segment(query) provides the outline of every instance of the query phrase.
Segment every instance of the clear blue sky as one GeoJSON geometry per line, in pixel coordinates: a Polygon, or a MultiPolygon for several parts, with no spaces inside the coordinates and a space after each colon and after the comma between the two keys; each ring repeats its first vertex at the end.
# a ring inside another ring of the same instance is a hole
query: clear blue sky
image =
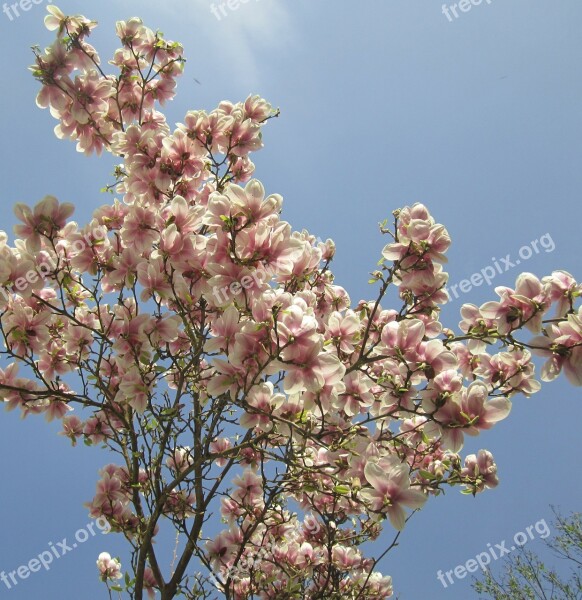
{"type": "MultiPolygon", "coordinates": [[[[115,46],[114,21],[138,15],[151,27],[184,44],[188,61],[175,101],[168,108],[169,122],[179,122],[188,109],[211,108],[222,99],[241,100],[257,92],[281,108],[282,116],[265,129],[265,149],[255,155],[257,174],[269,191],[284,195],[284,217],[295,227],[337,242],[335,274],[355,302],[374,293],[366,282],[384,244],[376,225],[398,207],[421,200],[448,229],[453,240],[448,268],[451,284],[463,279],[548,234],[556,249],[535,254],[519,266],[541,276],[561,267],[582,280],[580,255],[582,102],[582,4],[577,0],[488,0],[449,20],[437,0],[251,0],[218,21],[206,0],[130,0],[93,3],[68,0],[58,4],[66,13],[83,13],[101,23],[92,40],[106,62],[115,46]]],[[[464,454],[485,447],[493,452],[499,465],[500,487],[472,499],[454,490],[433,501],[407,525],[399,546],[383,561],[382,570],[392,576],[401,600],[470,600],[476,597],[466,577],[445,589],[436,576],[499,544],[542,519],[551,520],[550,503],[567,512],[581,509],[582,487],[579,462],[582,391],[558,380],[530,399],[516,398],[511,416],[495,429],[466,445],[464,454]]],[[[78,205],[76,219],[82,223],[105,199],[98,190],[111,180],[112,160],[83,157],[70,142],[57,141],[52,132],[55,121],[34,105],[37,84],[25,69],[32,61],[31,44],[47,45],[52,38],[43,26],[46,1],[12,19],[0,12],[3,88],[0,117],[3,135],[0,228],[10,233],[15,220],[11,208],[17,200],[33,204],[48,193],[78,205]]],[[[0,414],[0,570],[11,571],[66,537],[69,541],[90,521],[82,504],[93,496],[98,468],[111,459],[97,449],[72,448],[44,420],[0,414]]],[[[94,563],[100,551],[121,552],[122,545],[113,537],[96,536],[10,590],[0,582],[0,599],[98,600],[107,596],[97,579],[94,563]]],[[[442,312],[445,325],[456,328],[462,301],[479,303],[496,298],[492,287],[480,286],[463,294],[442,312]]],[[[518,268],[496,276],[494,284],[513,285],[518,268]]],[[[537,537],[530,548],[543,549],[537,537]]]]}

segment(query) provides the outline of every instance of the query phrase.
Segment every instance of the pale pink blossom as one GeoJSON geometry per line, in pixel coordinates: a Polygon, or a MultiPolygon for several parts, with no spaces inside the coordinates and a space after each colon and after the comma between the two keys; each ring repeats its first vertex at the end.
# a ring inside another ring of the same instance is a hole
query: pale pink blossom
{"type": "Polygon", "coordinates": [[[497,466],[494,461],[492,454],[485,450],[479,450],[477,455],[473,454],[469,455],[465,458],[465,463],[461,475],[472,480],[471,488],[478,492],[484,491],[485,488],[493,488],[497,486],[499,482],[497,474],[497,466]]]}
{"type": "Polygon", "coordinates": [[[411,489],[411,485],[408,467],[395,459],[387,459],[378,463],[368,463],[365,468],[365,478],[372,487],[364,490],[360,493],[369,504],[372,511],[387,515],[395,529],[402,530],[405,524],[406,514],[404,507],[415,509],[421,508],[427,500],[427,496],[419,490],[411,489]]]}
{"type": "Polygon", "coordinates": [[[35,252],[41,249],[41,238],[51,238],[60,230],[65,226],[67,218],[74,212],[74,206],[69,203],[59,204],[58,200],[52,196],[46,196],[43,200],[36,204],[32,211],[27,205],[18,202],[14,207],[14,213],[19,220],[23,221],[24,225],[18,225],[14,226],[14,232],[25,240],[30,251],[35,252]]]}
{"type": "Polygon", "coordinates": [[[118,559],[112,558],[110,554],[106,552],[102,552],[97,559],[97,565],[102,581],[111,580],[117,580],[122,578],[121,565],[118,559]]]}

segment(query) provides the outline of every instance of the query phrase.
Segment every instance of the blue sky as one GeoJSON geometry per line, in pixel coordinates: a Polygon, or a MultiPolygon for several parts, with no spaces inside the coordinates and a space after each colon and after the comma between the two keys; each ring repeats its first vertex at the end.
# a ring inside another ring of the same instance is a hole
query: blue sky
{"type": "MultiPolygon", "coordinates": [[[[582,48],[579,32],[582,4],[576,0],[490,0],[448,19],[439,1],[427,0],[252,0],[216,19],[208,1],[143,0],[91,3],[73,0],[57,3],[65,13],[83,13],[101,23],[91,40],[106,61],[116,45],[114,21],[140,15],[147,25],[184,44],[188,60],[175,101],[168,106],[169,122],[179,122],[188,109],[210,109],[223,99],[239,101],[256,92],[281,108],[281,118],[270,123],[264,132],[265,148],[254,156],[258,175],[269,192],[284,196],[284,216],[294,227],[337,242],[334,272],[355,303],[374,294],[367,281],[384,243],[376,224],[401,206],[421,200],[448,229],[453,241],[447,269],[455,284],[508,255],[527,257],[533,241],[551,238],[554,248],[548,245],[513,269],[497,274],[491,286],[474,287],[444,308],[443,323],[456,328],[462,302],[480,303],[495,298],[494,285],[512,285],[521,269],[543,276],[560,267],[582,280],[579,243],[581,222],[582,48]]],[[[529,399],[516,397],[511,417],[465,446],[464,454],[484,447],[492,451],[499,466],[500,486],[473,499],[454,490],[431,502],[408,523],[398,547],[381,563],[383,572],[392,575],[401,599],[467,600],[476,597],[466,577],[445,588],[437,579],[437,570],[448,571],[503,541],[544,519],[550,523],[553,504],[565,513],[580,509],[582,487],[579,464],[582,392],[559,379],[529,399]]],[[[37,85],[25,68],[32,62],[31,44],[48,45],[52,35],[43,28],[46,1],[16,15],[0,13],[3,89],[0,118],[3,133],[0,229],[12,232],[14,202],[34,203],[49,193],[77,205],[76,219],[82,223],[105,199],[98,190],[111,181],[112,159],[87,158],[75,152],[74,143],[57,141],[52,132],[55,122],[34,104],[37,85]]],[[[12,571],[66,537],[70,541],[90,520],[82,504],[93,496],[98,468],[111,459],[96,449],[70,448],[55,425],[5,412],[0,417],[0,570],[12,571]]],[[[121,553],[120,541],[98,534],[11,589],[0,583],[0,598],[27,600],[31,598],[99,600],[107,595],[97,578],[94,563],[99,552],[121,553]]],[[[534,530],[533,550],[544,549],[534,530]]]]}

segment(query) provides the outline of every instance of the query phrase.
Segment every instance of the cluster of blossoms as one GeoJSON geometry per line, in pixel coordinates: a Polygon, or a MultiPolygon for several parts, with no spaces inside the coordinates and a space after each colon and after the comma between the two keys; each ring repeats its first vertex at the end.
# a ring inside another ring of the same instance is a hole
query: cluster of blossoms
{"type": "MultiPolygon", "coordinates": [[[[48,196],[33,209],[18,204],[15,247],[0,233],[0,328],[7,365],[0,372],[0,397],[8,408],[62,420],[64,436],[114,450],[124,463],[102,468],[95,498],[88,504],[91,516],[104,519],[131,544],[133,576],[125,583],[132,598],[208,597],[215,585],[228,598],[386,598],[392,595],[392,580],[375,569],[378,561],[363,556],[361,544],[379,538],[385,518],[400,531],[411,514],[449,485],[474,494],[497,485],[496,464],[487,450],[461,457],[465,435],[476,436],[509,415],[512,396],[538,392],[531,352],[547,356],[541,380],[554,379],[562,369],[573,384],[582,385],[582,311],[574,306],[582,288],[569,274],[559,270],[541,280],[530,274],[519,275],[515,289],[496,288],[500,301],[463,306],[459,335],[439,323],[439,307],[446,302],[444,262],[451,238],[421,203],[394,212],[394,226],[381,228],[390,238],[372,281],[378,285],[377,299],[353,305],[346,290],[336,284],[330,267],[335,245],[295,230],[280,218],[282,199],[253,178],[254,166],[248,155],[262,147],[262,126],[278,113],[258,95],[236,104],[223,101],[214,111],[191,111],[173,131],[155,106],[171,98],[183,65],[182,48],[134,19],[116,25],[121,46],[111,61],[120,75],[106,75],[87,38],[96,24],[82,16],[68,17],[51,5],[46,23],[58,38],[43,54],[37,49],[33,72],[43,86],[36,101],[58,120],[57,136],[73,139],[82,153],[109,152],[120,159],[110,190],[120,197],[96,209],[86,226],[69,220],[74,208],[48,196]],[[154,541],[164,526],[177,531],[182,541],[171,573],[164,573],[154,541]],[[389,286],[396,286],[402,303],[398,311],[381,307],[389,286]],[[217,507],[227,528],[213,536],[207,520],[217,507]],[[191,569],[193,556],[209,570],[210,578],[191,569]],[[536,336],[527,342],[515,337],[525,327],[536,336]]],[[[104,582],[120,578],[120,563],[103,552],[97,563],[104,582]]]]}

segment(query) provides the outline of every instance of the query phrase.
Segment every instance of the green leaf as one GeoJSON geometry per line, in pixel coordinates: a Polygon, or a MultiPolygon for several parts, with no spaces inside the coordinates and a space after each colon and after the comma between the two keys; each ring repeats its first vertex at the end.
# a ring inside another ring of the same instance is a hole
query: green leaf
{"type": "Polygon", "coordinates": [[[146,431],[152,431],[158,428],[159,426],[159,422],[154,418],[152,418],[146,425],[146,431]]]}

